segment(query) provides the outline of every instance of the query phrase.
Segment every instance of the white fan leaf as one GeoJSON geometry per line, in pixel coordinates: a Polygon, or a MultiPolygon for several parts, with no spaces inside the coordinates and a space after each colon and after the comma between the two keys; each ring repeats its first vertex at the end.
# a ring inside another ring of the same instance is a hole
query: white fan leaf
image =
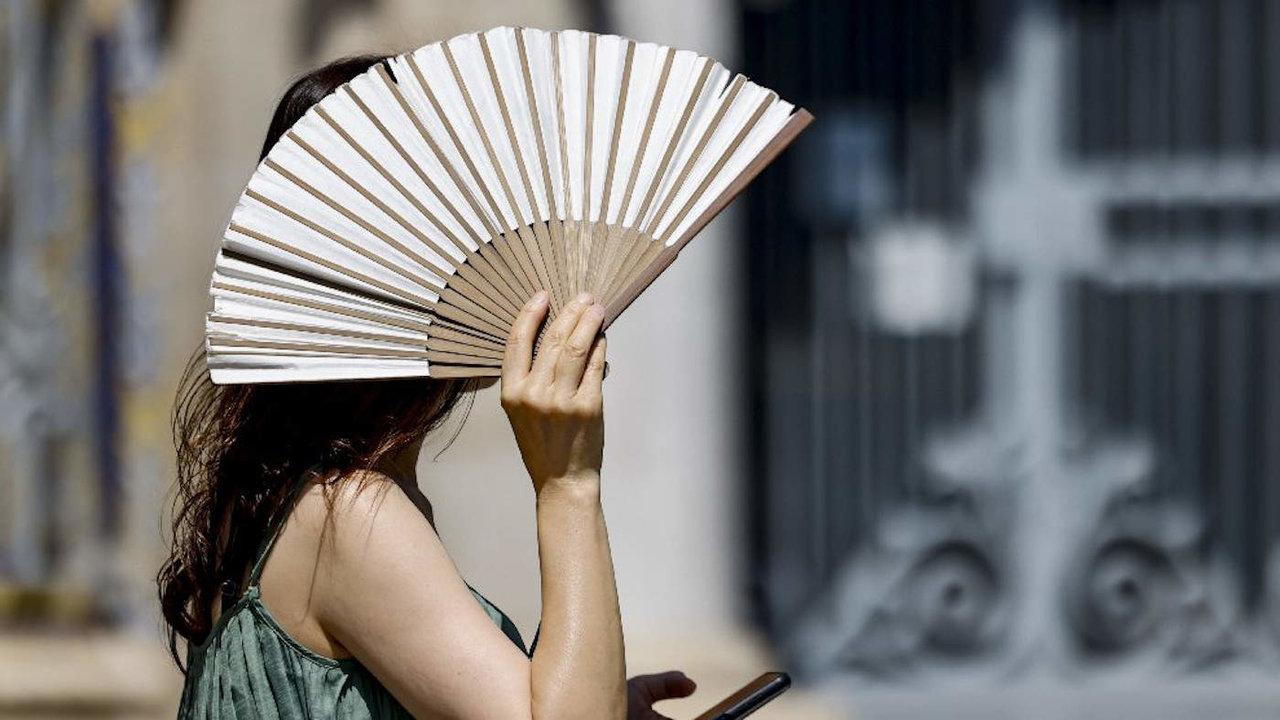
{"type": "Polygon", "coordinates": [[[498,374],[510,325],[529,296],[540,288],[551,292],[553,314],[582,290],[606,305],[608,325],[673,261],[680,249],[813,119],[808,113],[698,54],[610,35],[500,27],[435,43],[373,65],[309,109],[268,152],[250,179],[226,227],[211,284],[212,308],[206,323],[206,346],[211,377],[218,383],[288,382],[414,377],[465,377],[498,374]]]}

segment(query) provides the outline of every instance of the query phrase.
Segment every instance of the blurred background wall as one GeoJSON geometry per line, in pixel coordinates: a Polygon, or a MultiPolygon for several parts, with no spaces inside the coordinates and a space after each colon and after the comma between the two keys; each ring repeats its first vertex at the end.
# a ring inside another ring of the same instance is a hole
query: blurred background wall
{"type": "MultiPolygon", "coordinates": [[[[223,224],[253,166],[273,104],[295,73],[344,53],[397,51],[498,24],[595,29],[706,52],[816,112],[816,125],[634,305],[611,333],[606,500],[632,672],[685,668],[703,688],[669,713],[688,718],[761,670],[786,667],[804,686],[762,712],[774,717],[1260,718],[1280,715],[1280,380],[1280,173],[1280,2],[1257,0],[507,0],[473,4],[405,0],[6,0],[0,13],[0,717],[169,717],[181,681],[163,653],[152,578],[163,556],[172,461],[167,418],[179,370],[200,341],[209,270],[223,224]]],[[[532,497],[494,391],[481,393],[454,443],[429,443],[420,468],[444,540],[462,572],[533,634],[539,612],[532,497]]]]}

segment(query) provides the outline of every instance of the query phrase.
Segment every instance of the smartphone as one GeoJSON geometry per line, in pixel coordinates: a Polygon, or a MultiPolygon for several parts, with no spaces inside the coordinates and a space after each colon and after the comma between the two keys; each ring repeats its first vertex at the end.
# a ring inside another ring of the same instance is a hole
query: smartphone
{"type": "Polygon", "coordinates": [[[781,694],[790,687],[791,681],[789,676],[782,672],[769,672],[761,675],[731,695],[696,718],[696,720],[741,720],[781,694]]]}

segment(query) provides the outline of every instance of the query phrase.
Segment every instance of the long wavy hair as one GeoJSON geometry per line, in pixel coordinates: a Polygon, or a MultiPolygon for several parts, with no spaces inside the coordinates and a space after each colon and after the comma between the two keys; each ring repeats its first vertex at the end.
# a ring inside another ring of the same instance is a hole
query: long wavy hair
{"type": "MultiPolygon", "coordinates": [[[[158,573],[159,597],[169,636],[169,649],[176,663],[185,670],[178,645],[203,643],[213,627],[213,602],[225,588],[238,596],[249,568],[270,527],[287,515],[291,491],[306,473],[313,471],[332,489],[338,481],[374,467],[440,425],[474,385],[464,380],[415,379],[270,385],[215,385],[211,383],[203,350],[198,350],[188,364],[177,393],[172,420],[176,457],[176,492],[173,502],[171,553],[158,573]]],[[[364,55],[337,61],[300,77],[287,90],[276,108],[261,152],[262,158],[310,107],[348,81],[386,58],[364,55]]]]}

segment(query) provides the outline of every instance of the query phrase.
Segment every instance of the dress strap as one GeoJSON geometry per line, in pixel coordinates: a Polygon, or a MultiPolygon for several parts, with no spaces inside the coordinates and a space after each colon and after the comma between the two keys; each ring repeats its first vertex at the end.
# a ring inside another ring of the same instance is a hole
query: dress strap
{"type": "Polygon", "coordinates": [[[299,479],[288,494],[285,501],[277,511],[277,515],[270,520],[263,540],[257,552],[248,580],[248,586],[252,588],[258,585],[267,560],[302,491],[306,488],[314,476],[315,468],[309,468],[299,479]]]}

